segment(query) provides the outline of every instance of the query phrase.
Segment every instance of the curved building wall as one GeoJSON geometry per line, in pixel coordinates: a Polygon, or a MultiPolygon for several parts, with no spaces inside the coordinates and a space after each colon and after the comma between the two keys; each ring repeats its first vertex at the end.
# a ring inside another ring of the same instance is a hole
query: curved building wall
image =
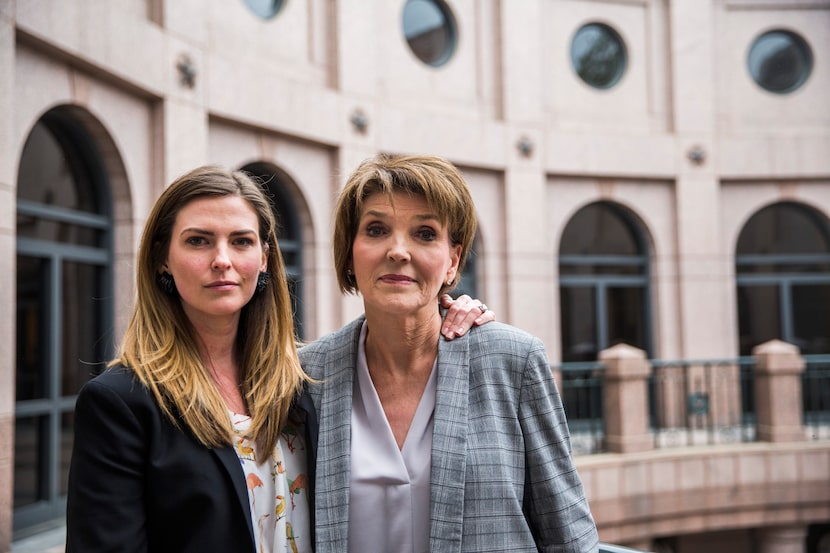
{"type": "MultiPolygon", "coordinates": [[[[596,0],[444,0],[458,31],[454,55],[440,68],[423,64],[411,51],[401,29],[404,0],[288,0],[273,19],[257,18],[242,0],[112,0],[107,2],[2,0],[0,6],[0,215],[0,305],[15,306],[18,178],[23,145],[35,123],[53,107],[77,108],[105,167],[112,201],[113,336],[123,331],[133,296],[133,260],[143,222],[158,192],[182,172],[206,162],[241,167],[254,163],[275,167],[288,180],[302,240],[302,298],[305,339],[334,330],[361,311],[359,299],[339,295],[332,267],[330,217],[336,192],[359,161],[377,152],[436,153],[461,166],[472,188],[480,221],[480,248],[476,262],[476,291],[501,319],[542,337],[553,365],[568,360],[562,337],[559,249],[566,224],[581,207],[600,201],[623,207],[638,224],[648,256],[646,309],[649,357],[657,359],[731,358],[739,354],[735,256],[737,238],[747,220],[764,206],[781,201],[804,204],[830,221],[830,0],[596,0]],[[791,94],[777,94],[761,89],[747,72],[746,57],[753,39],[772,28],[797,32],[812,47],[813,65],[809,80],[791,94]],[[626,45],[627,68],[615,86],[600,90],[584,83],[571,67],[570,44],[578,28],[593,22],[612,27],[626,45]]],[[[830,489],[827,440],[798,445],[737,445],[732,449],[578,456],[603,540],[653,546],[652,537],[698,534],[673,544],[677,552],[714,532],[734,531],[726,542],[751,543],[743,533],[776,521],[784,525],[830,523],[829,498],[816,491],[830,489]],[[704,507],[686,510],[696,497],[704,507]]],[[[15,445],[17,412],[28,407],[16,399],[17,340],[0,341],[0,551],[32,529],[16,516],[14,488],[21,458],[15,445]]],[[[0,331],[10,338],[18,332],[15,308],[0,310],[0,331]]],[[[60,476],[49,501],[60,506],[60,476]]],[[[60,475],[60,448],[57,444],[53,469],[60,475]]]]}

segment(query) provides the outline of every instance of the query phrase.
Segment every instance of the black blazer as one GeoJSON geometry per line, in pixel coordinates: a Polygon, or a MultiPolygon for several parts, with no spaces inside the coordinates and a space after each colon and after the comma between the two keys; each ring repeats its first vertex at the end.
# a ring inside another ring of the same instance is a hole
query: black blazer
{"type": "MultiPolygon", "coordinates": [[[[139,383],[130,369],[116,366],[86,383],[78,395],[75,413],[75,434],[68,483],[66,553],[109,552],[128,553],[255,552],[255,548],[246,482],[240,462],[232,446],[212,449],[202,445],[187,431],[175,427],[163,413],[151,393],[139,383]]],[[[305,392],[295,402],[291,415],[305,419],[309,482],[314,483],[318,425],[312,402],[305,392]]],[[[314,495],[312,486],[309,490],[312,538],[314,526],[314,495]]]]}

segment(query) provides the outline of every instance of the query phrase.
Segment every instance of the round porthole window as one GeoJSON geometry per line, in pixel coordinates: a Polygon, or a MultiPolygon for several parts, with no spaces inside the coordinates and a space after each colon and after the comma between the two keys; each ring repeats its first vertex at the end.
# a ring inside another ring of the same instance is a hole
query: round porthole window
{"type": "Polygon", "coordinates": [[[262,19],[271,19],[281,10],[284,4],[284,0],[243,0],[249,10],[262,19]]]}
{"type": "Polygon", "coordinates": [[[454,53],[457,41],[457,34],[455,21],[448,7],[440,0],[407,0],[404,6],[402,21],[404,35],[411,50],[419,60],[428,65],[438,67],[446,63],[454,53]]]}
{"type": "Polygon", "coordinates": [[[812,52],[809,46],[801,36],[786,30],[773,30],[761,34],[753,43],[749,51],[747,62],[749,71],[752,77],[757,84],[766,90],[775,93],[783,94],[791,92],[802,86],[808,78],[812,70],[813,60],[812,52]]]}
{"type": "Polygon", "coordinates": [[[581,27],[574,35],[571,46],[571,61],[574,70],[584,82],[593,87],[601,89],[609,89],[619,82],[625,71],[627,63],[627,54],[625,45],[618,33],[609,26],[599,23],[590,23],[581,27]]]}

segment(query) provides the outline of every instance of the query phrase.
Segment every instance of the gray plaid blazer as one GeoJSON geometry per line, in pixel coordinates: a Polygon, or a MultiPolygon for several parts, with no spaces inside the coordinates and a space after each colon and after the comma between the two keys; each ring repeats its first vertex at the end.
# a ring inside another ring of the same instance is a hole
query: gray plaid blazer
{"type": "MultiPolygon", "coordinates": [[[[587,553],[598,551],[598,535],[581,482],[572,460],[569,433],[561,401],[541,340],[506,324],[488,323],[452,341],[439,341],[437,394],[434,412],[430,501],[430,552],[525,552],[533,551],[587,553]]],[[[300,349],[303,368],[320,383],[309,388],[319,419],[319,434],[315,499],[317,553],[345,553],[348,546],[350,463],[350,416],[358,341],[363,315],[340,330],[300,349]]]]}

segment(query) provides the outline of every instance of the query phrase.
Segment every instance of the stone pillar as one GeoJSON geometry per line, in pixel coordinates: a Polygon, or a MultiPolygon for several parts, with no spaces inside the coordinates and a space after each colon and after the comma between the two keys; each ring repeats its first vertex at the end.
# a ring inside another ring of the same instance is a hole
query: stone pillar
{"type": "Polygon", "coordinates": [[[653,449],[653,440],[649,428],[648,397],[648,379],[651,374],[651,366],[644,351],[625,344],[620,344],[599,352],[599,360],[605,364],[604,405],[605,430],[607,449],[611,452],[624,453],[644,451],[653,449]]]}
{"type": "Polygon", "coordinates": [[[789,442],[806,440],[806,436],[803,424],[802,375],[805,368],[805,362],[796,346],[779,340],[771,340],[754,348],[752,354],[756,358],[755,381],[755,399],[757,423],[757,437],[758,441],[779,442],[789,442]]]}
{"type": "Polygon", "coordinates": [[[16,244],[16,208],[17,186],[16,182],[19,151],[15,136],[15,94],[16,52],[14,2],[0,2],[0,257],[3,261],[4,270],[0,272],[0,304],[3,308],[0,312],[0,333],[7,338],[0,341],[0,553],[9,552],[12,537],[13,515],[15,403],[15,370],[16,366],[15,349],[16,319],[16,272],[12,270],[15,266],[16,244]]]}
{"type": "Polygon", "coordinates": [[[679,333],[680,357],[702,359],[729,357],[734,354],[734,339],[731,331],[734,279],[712,275],[728,275],[735,259],[723,248],[723,233],[717,215],[724,197],[719,171],[717,131],[718,109],[716,65],[711,60],[717,57],[719,1],[711,0],[669,0],[668,5],[667,33],[670,60],[668,80],[671,84],[673,137],[676,145],[675,156],[676,175],[674,184],[677,258],[676,274],[678,307],[676,327],[679,333]]]}
{"type": "Polygon", "coordinates": [[[806,542],[807,528],[804,526],[772,526],[760,528],[756,530],[756,550],[760,553],[803,553],[806,549],[806,542]]]}

